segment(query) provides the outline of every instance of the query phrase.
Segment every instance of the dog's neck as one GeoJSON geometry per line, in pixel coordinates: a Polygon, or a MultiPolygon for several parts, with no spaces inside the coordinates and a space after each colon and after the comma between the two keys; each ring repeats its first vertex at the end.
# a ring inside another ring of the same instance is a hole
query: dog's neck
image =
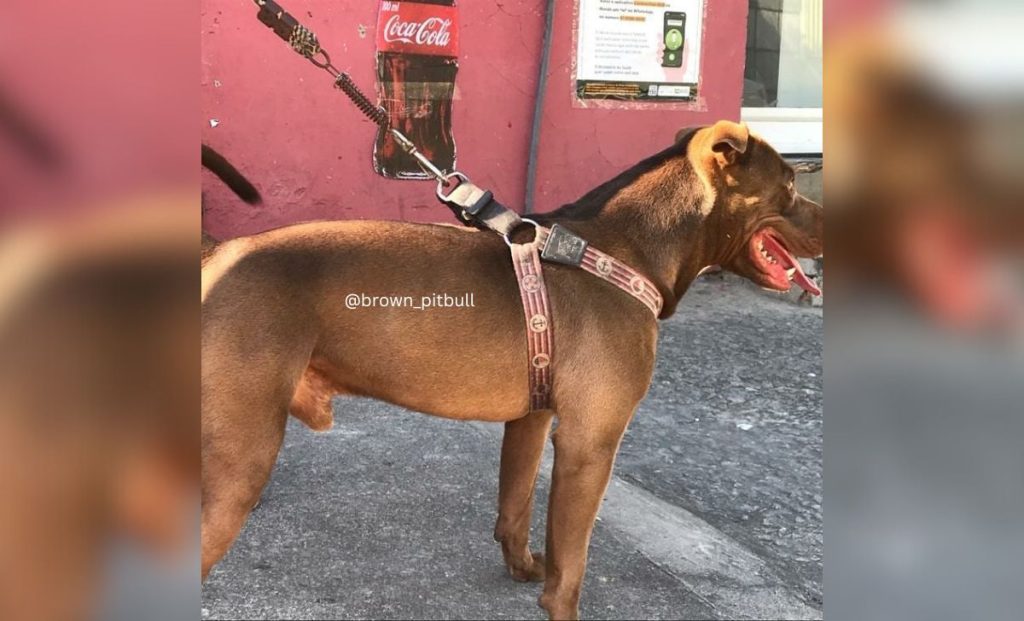
{"type": "Polygon", "coordinates": [[[720,261],[721,245],[716,239],[711,215],[716,195],[714,188],[699,171],[686,153],[687,144],[680,144],[646,160],[584,196],[578,201],[538,218],[545,224],[560,223],[580,235],[590,243],[639,271],[655,283],[664,299],[664,306],[660,318],[672,315],[680,299],[701,270],[720,261]]]}

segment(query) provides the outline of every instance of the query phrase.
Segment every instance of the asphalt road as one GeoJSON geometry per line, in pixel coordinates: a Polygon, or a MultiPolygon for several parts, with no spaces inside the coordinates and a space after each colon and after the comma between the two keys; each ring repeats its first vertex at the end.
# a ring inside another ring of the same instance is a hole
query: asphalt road
{"type": "MultiPolygon", "coordinates": [[[[662,324],[657,367],[652,387],[626,435],[592,541],[580,612],[585,618],[752,619],[822,618],[822,309],[795,305],[790,298],[764,293],[733,277],[696,282],[675,317],[662,324]]],[[[228,556],[215,568],[202,590],[202,616],[209,619],[488,618],[544,618],[536,603],[541,585],[516,583],[506,575],[498,545],[493,540],[501,425],[437,419],[368,400],[337,399],[334,429],[318,435],[292,420],[279,461],[261,502],[228,556]]],[[[541,548],[551,452],[549,447],[534,517],[534,548],[541,548]]]]}

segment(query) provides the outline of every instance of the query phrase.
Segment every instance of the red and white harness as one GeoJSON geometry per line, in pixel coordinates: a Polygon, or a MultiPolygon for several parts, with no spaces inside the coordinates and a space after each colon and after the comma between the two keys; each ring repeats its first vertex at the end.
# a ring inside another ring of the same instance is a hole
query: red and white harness
{"type": "Polygon", "coordinates": [[[521,297],[526,323],[530,397],[530,411],[551,409],[553,343],[551,311],[542,269],[542,258],[565,264],[574,265],[616,286],[644,304],[657,318],[663,306],[663,299],[653,283],[635,270],[592,246],[557,224],[549,229],[527,219],[521,220],[535,226],[535,239],[527,243],[513,243],[505,236],[510,249],[521,297]]]}

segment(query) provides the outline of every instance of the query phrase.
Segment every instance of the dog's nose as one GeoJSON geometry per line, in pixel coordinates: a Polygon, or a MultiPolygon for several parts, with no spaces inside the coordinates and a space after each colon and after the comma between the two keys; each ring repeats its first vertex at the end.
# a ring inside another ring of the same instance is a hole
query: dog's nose
{"type": "Polygon", "coordinates": [[[824,210],[822,205],[799,194],[798,193],[795,205],[789,215],[789,219],[803,234],[805,238],[804,242],[808,246],[805,250],[814,257],[823,254],[824,229],[824,210]]]}

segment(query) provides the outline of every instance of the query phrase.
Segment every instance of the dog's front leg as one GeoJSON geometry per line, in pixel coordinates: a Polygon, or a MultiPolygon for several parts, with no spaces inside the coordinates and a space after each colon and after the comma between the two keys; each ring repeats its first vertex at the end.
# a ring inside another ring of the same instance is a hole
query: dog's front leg
{"type": "Polygon", "coordinates": [[[550,411],[532,412],[520,419],[506,423],[502,446],[499,482],[499,511],[494,533],[495,540],[501,543],[504,558],[512,578],[521,581],[538,581],[544,578],[544,555],[530,553],[529,538],[535,484],[545,444],[553,417],[550,411]]]}
{"type": "Polygon", "coordinates": [[[555,456],[547,524],[545,588],[538,603],[549,612],[550,619],[578,619],[578,602],[587,559],[587,552],[595,519],[610,477],[616,453],[630,415],[592,412],[584,417],[568,418],[559,414],[559,425],[554,435],[555,456]]]}

